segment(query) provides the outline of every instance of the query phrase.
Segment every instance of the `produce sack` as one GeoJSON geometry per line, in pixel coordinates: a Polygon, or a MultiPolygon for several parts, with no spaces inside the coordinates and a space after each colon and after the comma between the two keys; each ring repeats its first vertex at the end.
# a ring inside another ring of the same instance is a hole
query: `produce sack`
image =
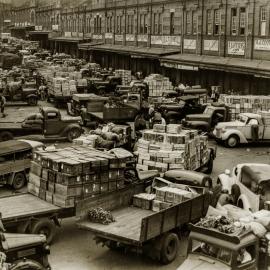
{"type": "Polygon", "coordinates": [[[251,229],[256,236],[260,238],[264,237],[264,236],[267,232],[267,231],[263,225],[257,222],[252,222],[249,224],[251,229]]]}
{"type": "Polygon", "coordinates": [[[236,206],[229,204],[223,206],[228,212],[228,217],[233,218],[231,219],[239,221],[240,218],[247,217],[251,216],[253,214],[249,211],[247,211],[236,206]]]}
{"type": "Polygon", "coordinates": [[[267,231],[270,231],[270,217],[261,217],[256,219],[253,221],[257,222],[261,224],[265,227],[267,231]]]}

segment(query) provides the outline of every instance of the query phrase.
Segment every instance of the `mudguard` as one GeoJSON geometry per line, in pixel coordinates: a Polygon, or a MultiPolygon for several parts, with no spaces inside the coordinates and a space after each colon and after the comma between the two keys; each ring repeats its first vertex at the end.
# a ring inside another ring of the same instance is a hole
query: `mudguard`
{"type": "Polygon", "coordinates": [[[251,206],[248,199],[245,194],[241,194],[238,199],[237,204],[237,206],[241,206],[240,205],[242,201],[243,208],[244,210],[251,211],[251,206]]]}
{"type": "Polygon", "coordinates": [[[231,130],[226,130],[226,132],[222,134],[222,135],[221,139],[225,141],[232,135],[235,135],[239,137],[240,141],[240,143],[248,143],[247,139],[245,137],[242,132],[236,129],[229,129],[231,130]]]}
{"type": "Polygon", "coordinates": [[[199,128],[203,127],[203,130],[209,130],[210,128],[210,127],[209,123],[208,123],[204,121],[185,121],[184,123],[186,127],[195,128],[195,129],[201,127],[199,128]]]}
{"type": "Polygon", "coordinates": [[[65,137],[67,134],[67,132],[73,128],[77,128],[81,131],[81,135],[83,132],[81,126],[78,124],[74,124],[76,123],[72,124],[71,124],[66,127],[60,134],[60,136],[61,136],[65,137]]]}

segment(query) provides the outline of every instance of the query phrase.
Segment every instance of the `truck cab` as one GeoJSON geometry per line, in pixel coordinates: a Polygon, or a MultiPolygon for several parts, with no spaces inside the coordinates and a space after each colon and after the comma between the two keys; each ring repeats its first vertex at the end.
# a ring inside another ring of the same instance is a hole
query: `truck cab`
{"type": "Polygon", "coordinates": [[[230,269],[235,270],[258,269],[259,259],[259,239],[254,235],[251,232],[242,237],[236,237],[217,232],[210,229],[201,228],[191,225],[191,231],[188,242],[187,258],[179,268],[178,266],[177,270],[187,270],[185,269],[193,270],[197,269],[206,270],[228,270],[230,269]],[[243,252],[247,252],[249,255],[246,260],[241,259],[243,252]]]}
{"type": "Polygon", "coordinates": [[[258,211],[264,208],[264,204],[270,200],[270,164],[248,163],[243,163],[236,166],[231,170],[226,170],[223,174],[219,174],[217,183],[221,185],[223,193],[229,193],[232,197],[235,204],[240,207],[244,209],[249,211],[254,212],[258,211]]]}
{"type": "Polygon", "coordinates": [[[261,141],[270,140],[270,129],[268,126],[264,125],[262,116],[260,114],[248,113],[241,113],[236,121],[226,122],[222,123],[218,123],[214,130],[213,134],[219,142],[225,142],[226,146],[231,148],[235,147],[239,144],[248,143],[252,141],[257,142],[261,141]],[[257,129],[256,134],[254,138],[254,132],[253,128],[256,126],[257,129]]]}

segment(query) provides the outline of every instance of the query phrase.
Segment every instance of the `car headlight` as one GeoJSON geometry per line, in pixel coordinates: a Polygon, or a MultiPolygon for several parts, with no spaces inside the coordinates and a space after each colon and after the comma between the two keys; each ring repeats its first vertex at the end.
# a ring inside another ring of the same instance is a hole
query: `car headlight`
{"type": "Polygon", "coordinates": [[[45,245],[44,248],[44,253],[46,254],[50,254],[50,246],[49,245],[45,245]]]}

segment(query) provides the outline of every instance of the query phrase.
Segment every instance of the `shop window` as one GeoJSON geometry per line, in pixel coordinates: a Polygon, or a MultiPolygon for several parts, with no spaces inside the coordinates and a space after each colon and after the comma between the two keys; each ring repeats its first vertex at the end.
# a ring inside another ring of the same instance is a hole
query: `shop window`
{"type": "Polygon", "coordinates": [[[215,10],[214,13],[214,33],[215,35],[219,35],[220,34],[221,20],[221,15],[220,10],[215,10]]]}
{"type": "Polygon", "coordinates": [[[141,14],[140,17],[140,34],[147,34],[147,31],[148,27],[146,14],[141,14]]]}
{"type": "Polygon", "coordinates": [[[266,36],[266,7],[262,6],[264,7],[261,7],[260,12],[260,35],[262,36],[266,36]]]}
{"type": "Polygon", "coordinates": [[[161,34],[162,32],[162,15],[160,12],[158,15],[158,27],[157,32],[158,30],[157,34],[161,34]]]}
{"type": "Polygon", "coordinates": [[[170,35],[173,35],[175,31],[175,16],[174,12],[171,12],[170,15],[170,35]]]}
{"type": "Polygon", "coordinates": [[[212,14],[212,10],[207,10],[207,35],[212,35],[213,33],[213,27],[212,14]]]}
{"type": "Polygon", "coordinates": [[[232,8],[231,11],[231,34],[235,36],[236,34],[237,36],[237,8],[232,8]]]}
{"type": "Polygon", "coordinates": [[[192,16],[192,11],[188,12],[186,14],[186,34],[189,35],[191,34],[192,26],[192,20],[191,22],[192,16]]]}
{"type": "Polygon", "coordinates": [[[195,36],[198,32],[198,19],[197,14],[193,12],[192,17],[192,21],[193,33],[195,36]]]}
{"type": "Polygon", "coordinates": [[[240,7],[240,28],[239,26],[240,30],[239,28],[240,32],[240,35],[245,35],[246,33],[246,23],[247,25],[246,18],[246,8],[242,7],[241,9],[240,7]]]}
{"type": "Polygon", "coordinates": [[[133,26],[134,16],[132,15],[128,15],[127,18],[127,34],[133,34],[133,26]]]}
{"type": "Polygon", "coordinates": [[[147,34],[148,32],[148,27],[147,16],[145,13],[144,18],[144,34],[147,34]]]}

